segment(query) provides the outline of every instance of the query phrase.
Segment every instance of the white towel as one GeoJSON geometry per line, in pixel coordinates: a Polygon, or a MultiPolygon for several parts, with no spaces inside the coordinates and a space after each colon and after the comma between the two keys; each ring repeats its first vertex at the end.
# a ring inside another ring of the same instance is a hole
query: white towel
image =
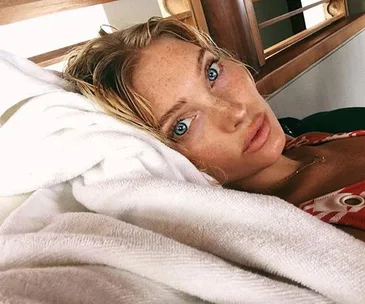
{"type": "Polygon", "coordinates": [[[80,95],[64,90],[67,84],[50,72],[5,53],[0,53],[0,82],[6,90],[0,90],[0,108],[6,110],[25,99],[33,97],[18,109],[0,129],[0,195],[14,195],[34,191],[27,201],[14,211],[0,227],[0,301],[23,303],[42,301],[62,303],[183,303],[206,301],[216,303],[365,303],[365,278],[365,244],[277,198],[229,190],[214,186],[184,157],[143,132],[120,122],[104,113],[90,101],[80,95]]]}

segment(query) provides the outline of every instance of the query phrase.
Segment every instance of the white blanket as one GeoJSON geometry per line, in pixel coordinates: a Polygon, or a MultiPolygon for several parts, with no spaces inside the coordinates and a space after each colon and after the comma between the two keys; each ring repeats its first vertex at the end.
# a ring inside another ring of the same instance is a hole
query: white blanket
{"type": "Polygon", "coordinates": [[[33,192],[27,200],[10,215],[0,227],[0,302],[19,303],[194,303],[200,302],[227,303],[365,303],[365,244],[277,198],[229,190],[214,186],[183,156],[165,146],[147,134],[122,123],[104,113],[90,101],[79,95],[65,90],[67,84],[52,73],[6,53],[0,53],[0,116],[7,112],[8,118],[0,129],[0,196],[12,195],[33,192]],[[21,102],[21,108],[12,111],[21,102]]]}

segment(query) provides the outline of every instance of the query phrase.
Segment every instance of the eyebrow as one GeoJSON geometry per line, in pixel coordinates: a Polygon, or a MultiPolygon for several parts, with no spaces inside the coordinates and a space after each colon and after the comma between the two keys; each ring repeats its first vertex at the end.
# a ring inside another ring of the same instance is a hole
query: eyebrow
{"type": "Polygon", "coordinates": [[[207,49],[205,48],[201,48],[199,51],[199,53],[197,59],[197,73],[199,76],[203,68],[203,62],[204,56],[207,51],[207,49]]]}
{"type": "Polygon", "coordinates": [[[160,126],[162,126],[169,120],[171,116],[182,108],[187,102],[184,100],[179,100],[176,104],[163,115],[160,120],[160,126]]]}

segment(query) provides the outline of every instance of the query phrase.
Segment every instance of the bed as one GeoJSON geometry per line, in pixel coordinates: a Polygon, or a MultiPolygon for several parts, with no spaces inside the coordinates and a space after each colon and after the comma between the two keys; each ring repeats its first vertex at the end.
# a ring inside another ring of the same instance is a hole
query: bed
{"type": "MultiPolygon", "coordinates": [[[[211,184],[207,177],[182,155],[141,131],[115,120],[96,107],[94,103],[78,94],[64,90],[61,85],[63,80],[47,70],[11,56],[6,59],[0,57],[0,63],[9,62],[1,79],[3,87],[0,93],[22,103],[26,98],[16,99],[13,95],[22,95],[22,90],[12,90],[14,84],[8,75],[13,72],[19,76],[14,82],[29,89],[40,84],[45,90],[23,106],[21,112],[12,107],[1,117],[5,122],[11,114],[12,119],[7,128],[1,127],[2,148],[0,152],[0,193],[9,196],[0,202],[5,208],[0,220],[7,219],[0,227],[0,302],[34,303],[38,302],[59,303],[202,303],[334,303],[363,304],[365,297],[363,283],[365,268],[363,261],[364,244],[277,198],[225,189],[211,184]],[[14,192],[24,194],[10,197],[14,192]]],[[[115,1],[61,1],[18,1],[1,2],[0,14],[14,21],[30,17],[25,13],[31,10],[33,14],[75,8],[82,4],[111,3],[115,1]]],[[[48,67],[62,60],[64,55],[74,44],[29,57],[34,63],[48,67]]]]}

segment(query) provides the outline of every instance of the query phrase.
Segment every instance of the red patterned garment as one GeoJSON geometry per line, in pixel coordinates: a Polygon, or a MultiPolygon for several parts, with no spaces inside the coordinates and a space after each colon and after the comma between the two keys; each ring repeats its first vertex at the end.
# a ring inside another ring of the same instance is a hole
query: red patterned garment
{"type": "MultiPolygon", "coordinates": [[[[350,226],[365,230],[365,181],[361,181],[325,195],[300,204],[299,208],[320,219],[325,222],[350,226]]],[[[365,130],[360,130],[347,133],[343,133],[330,135],[326,134],[315,134],[311,135],[310,133],[294,138],[288,140],[284,149],[287,150],[306,145],[315,145],[339,139],[352,137],[365,136],[365,130]]]]}

